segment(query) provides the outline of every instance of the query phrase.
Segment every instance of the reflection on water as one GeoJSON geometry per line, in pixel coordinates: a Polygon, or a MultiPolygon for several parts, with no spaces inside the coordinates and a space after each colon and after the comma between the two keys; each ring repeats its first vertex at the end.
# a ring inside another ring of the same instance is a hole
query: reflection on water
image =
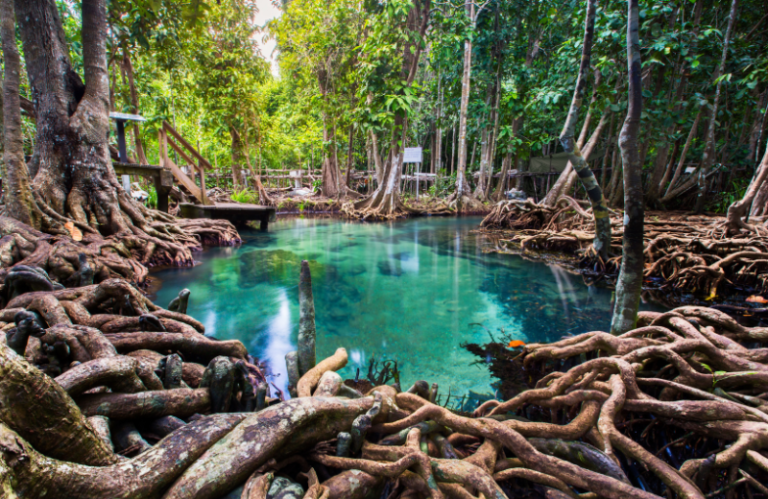
{"type": "Polygon", "coordinates": [[[270,226],[270,233],[243,231],[244,244],[239,248],[212,249],[201,255],[202,264],[194,268],[165,270],[154,274],[164,282],[156,301],[165,307],[184,286],[191,290],[188,313],[204,322],[207,332],[223,339],[240,339],[254,356],[269,362],[277,387],[286,387],[284,355],[295,348],[298,324],[298,286],[300,261],[309,259],[316,307],[318,358],[329,357],[340,345],[347,348],[351,360],[341,375],[354,378],[357,368],[365,375],[370,359],[398,361],[404,386],[418,379],[439,383],[442,393],[464,394],[468,391],[490,395],[492,381],[486,367],[460,346],[464,343],[502,340],[502,334],[528,342],[555,340],[567,333],[573,334],[610,327],[611,291],[584,286],[580,279],[557,267],[526,261],[519,257],[484,253],[484,238],[470,234],[480,219],[419,219],[388,224],[364,224],[322,219],[282,219],[270,226]]]}

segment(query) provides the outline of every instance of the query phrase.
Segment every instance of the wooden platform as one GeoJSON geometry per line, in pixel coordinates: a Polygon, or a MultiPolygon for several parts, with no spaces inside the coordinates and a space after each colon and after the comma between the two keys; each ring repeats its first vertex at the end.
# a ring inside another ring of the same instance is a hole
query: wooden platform
{"type": "Polygon", "coordinates": [[[128,175],[152,178],[157,194],[157,209],[166,213],[168,212],[169,194],[173,186],[173,177],[172,173],[169,169],[154,165],[147,165],[123,163],[113,161],[113,166],[117,175],[128,175]]]}
{"type": "Polygon", "coordinates": [[[220,203],[212,205],[205,205],[186,203],[180,203],[180,216],[184,218],[197,219],[201,218],[214,219],[225,219],[237,226],[242,226],[249,221],[260,221],[260,229],[266,232],[269,222],[276,221],[276,211],[274,207],[270,207],[251,204],[229,203],[220,203]]]}

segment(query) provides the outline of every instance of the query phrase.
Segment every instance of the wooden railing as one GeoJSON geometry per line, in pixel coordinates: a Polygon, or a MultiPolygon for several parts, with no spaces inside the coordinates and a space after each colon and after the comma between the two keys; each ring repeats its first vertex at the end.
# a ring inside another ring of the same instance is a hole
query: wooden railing
{"type": "Polygon", "coordinates": [[[206,197],[205,176],[205,169],[211,170],[212,166],[206,159],[167,122],[163,121],[163,125],[159,131],[159,148],[160,166],[169,169],[177,180],[197,199],[204,205],[209,205],[214,204],[206,197]],[[185,161],[197,170],[201,185],[198,187],[195,182],[182,171],[168,155],[168,145],[185,161]],[[194,157],[197,161],[193,160],[194,157]]]}

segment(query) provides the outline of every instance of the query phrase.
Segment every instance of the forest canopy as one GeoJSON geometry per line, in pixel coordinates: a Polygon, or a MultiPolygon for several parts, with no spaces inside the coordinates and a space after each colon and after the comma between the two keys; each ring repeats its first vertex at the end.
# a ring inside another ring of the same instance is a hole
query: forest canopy
{"type": "MultiPolygon", "coordinates": [[[[158,163],[157,131],[165,119],[180,131],[218,170],[213,183],[244,185],[238,172],[245,169],[323,169],[324,193],[341,195],[342,169],[375,170],[378,158],[385,162],[392,147],[424,147],[423,171],[439,173],[448,180],[435,186],[434,193],[452,193],[458,172],[465,172],[470,185],[483,184],[480,199],[499,199],[502,189],[485,179],[505,169],[526,169],[531,158],[550,158],[563,151],[558,141],[578,73],[586,2],[498,0],[466,3],[455,1],[429,3],[419,26],[407,26],[419,6],[407,0],[379,2],[292,0],[278,4],[282,15],[260,26],[255,19],[260,3],[254,0],[195,1],[143,0],[109,2],[107,48],[112,111],[138,113],[148,118],[129,143],[129,155],[141,162],[158,163]],[[267,40],[276,40],[278,64],[274,74],[260,46],[267,40]],[[403,48],[415,55],[413,76],[403,66],[403,48]]],[[[639,140],[645,198],[650,207],[680,208],[696,196],[698,170],[705,170],[709,189],[705,209],[721,212],[742,196],[764,152],[768,104],[768,24],[765,0],[740,1],[722,73],[719,69],[731,2],[678,0],[642,2],[638,8],[643,107],[639,140]],[[717,116],[711,116],[719,86],[717,116]],[[714,153],[702,161],[708,146],[714,153]]],[[[618,133],[627,108],[626,9],[622,2],[604,1],[596,6],[591,64],[577,130],[586,138],[600,127],[588,164],[603,171],[598,177],[609,204],[621,206],[621,157],[617,150],[618,133]]],[[[59,1],[58,5],[75,72],[84,75],[79,3],[59,1]]],[[[28,112],[22,118],[26,154],[32,155],[35,120],[28,112]]],[[[27,112],[33,99],[27,76],[21,73],[21,96],[27,112]]],[[[761,215],[768,192],[761,192],[752,211],[761,215]]]]}

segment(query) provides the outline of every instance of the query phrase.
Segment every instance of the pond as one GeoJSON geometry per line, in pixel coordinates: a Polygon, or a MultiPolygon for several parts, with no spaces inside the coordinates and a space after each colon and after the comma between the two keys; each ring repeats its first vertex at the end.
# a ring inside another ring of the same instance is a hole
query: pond
{"type": "Polygon", "coordinates": [[[609,329],[612,291],[585,285],[581,279],[556,266],[483,251],[491,242],[484,236],[469,233],[481,222],[479,218],[423,218],[390,223],[366,224],[329,219],[281,218],[264,233],[248,230],[240,232],[244,242],[239,248],[213,248],[199,255],[201,264],[192,268],[161,270],[152,275],[163,283],[154,300],[164,307],[185,287],[191,290],[188,313],[205,324],[207,334],[223,339],[240,339],[254,356],[269,364],[276,386],[286,388],[285,354],[296,349],[298,322],[298,284],[301,259],[310,261],[316,312],[318,359],[326,358],[342,345],[349,352],[350,364],[340,373],[347,379],[355,376],[358,368],[364,377],[371,361],[396,360],[404,389],[419,378],[438,383],[442,394],[462,395],[471,392],[481,397],[493,395],[492,379],[483,360],[471,355],[462,344],[519,339],[527,343],[556,340],[566,334],[609,329]]]}

